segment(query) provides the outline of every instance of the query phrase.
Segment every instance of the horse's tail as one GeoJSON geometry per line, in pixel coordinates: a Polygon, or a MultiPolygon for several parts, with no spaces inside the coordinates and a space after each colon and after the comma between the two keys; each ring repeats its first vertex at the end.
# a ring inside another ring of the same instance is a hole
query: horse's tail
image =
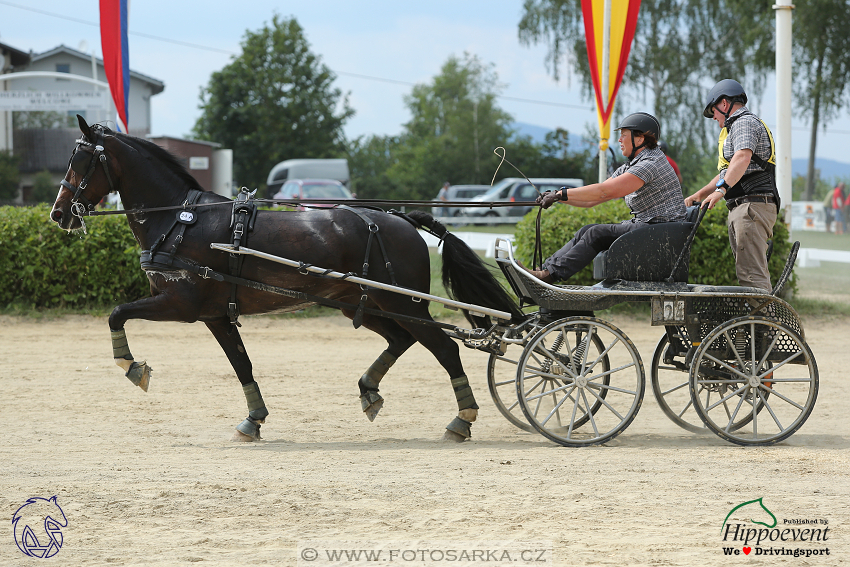
{"type": "MultiPolygon", "coordinates": [[[[413,211],[405,215],[408,221],[413,221],[414,226],[421,225],[443,241],[442,263],[442,282],[450,297],[458,301],[504,311],[511,313],[514,322],[520,322],[524,316],[518,305],[495,278],[487,266],[473,250],[457,236],[449,232],[445,226],[428,213],[423,211],[413,211]]],[[[490,325],[489,318],[475,317],[464,311],[467,318],[474,326],[485,327],[490,325]]]]}

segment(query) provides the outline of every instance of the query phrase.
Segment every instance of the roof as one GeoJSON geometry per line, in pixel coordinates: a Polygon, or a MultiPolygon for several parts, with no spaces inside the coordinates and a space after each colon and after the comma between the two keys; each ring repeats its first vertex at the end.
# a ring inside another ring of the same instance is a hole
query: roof
{"type": "Polygon", "coordinates": [[[220,143],[201,140],[183,138],[165,135],[148,135],[146,136],[150,141],[161,140],[172,140],[176,141],[210,146],[214,148],[220,148],[222,144],[220,143]]]}
{"type": "MultiPolygon", "coordinates": [[[[65,53],[74,57],[87,61],[91,61],[91,55],[63,45],[59,46],[51,50],[41,53],[32,55],[31,60],[33,63],[61,53],[65,53]]],[[[131,69],[130,74],[131,78],[135,78],[147,83],[152,86],[152,94],[158,94],[164,90],[164,84],[163,82],[148,76],[137,72],[131,69]]],[[[104,66],[103,60],[99,58],[95,58],[97,63],[102,67],[104,66]]]]}
{"type": "MultiPolygon", "coordinates": [[[[11,53],[11,65],[13,66],[26,65],[30,60],[30,54],[7,45],[0,42],[0,54],[11,53]]],[[[1,68],[0,72],[4,72],[1,68]]]]}

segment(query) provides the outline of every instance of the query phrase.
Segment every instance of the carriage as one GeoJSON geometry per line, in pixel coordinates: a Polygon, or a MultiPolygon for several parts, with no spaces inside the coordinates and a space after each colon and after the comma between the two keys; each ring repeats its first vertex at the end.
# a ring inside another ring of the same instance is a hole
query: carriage
{"type": "Polygon", "coordinates": [[[358,382],[363,413],[372,421],[383,405],[378,384],[399,357],[417,341],[430,351],[448,374],[458,403],[458,416],[446,427],[448,439],[467,440],[479,409],[463,369],[456,340],[488,354],[488,386],[499,411],[518,428],[537,431],[564,447],[607,443],[630,425],[640,409],[646,388],[645,366],[634,344],[621,330],[593,313],[623,302],[651,302],[652,324],[665,328],[650,365],[651,388],[665,413],[677,424],[691,431],[709,430],[740,446],[781,442],[802,426],[814,408],[818,389],[817,368],[797,313],[777,295],[790,276],[798,245],[794,247],[773,294],[754,288],[706,286],[687,284],[691,242],[702,217],[689,222],[652,225],[622,235],[598,261],[600,282],[593,286],[553,286],[538,280],[517,264],[509,241],[496,242],[498,264],[521,304],[510,299],[475,253],[426,212],[403,213],[342,205],[315,211],[285,213],[259,210],[253,194],[244,189],[235,201],[205,192],[174,157],[150,142],[88,124],[78,116],[83,137],[78,140],[50,218],[65,230],[85,229],[84,217],[106,214],[124,214],[142,251],[140,261],[151,284],[151,296],[115,307],[109,318],[114,360],[133,384],[147,391],[152,368],[131,355],[124,326],[131,319],[204,323],[222,347],[242,386],[250,413],[236,429],[242,440],[257,440],[268,413],[238,330],[238,315],[297,310],[314,303],[338,308],[355,324],[380,334],[389,344],[358,382]],[[427,247],[416,228],[432,231],[443,242],[443,280],[452,299],[430,295],[430,262],[427,247]],[[427,303],[436,302],[464,312],[472,328],[433,321],[427,303]],[[114,190],[129,209],[122,211],[95,211],[95,204],[114,190]],[[521,311],[523,305],[539,307],[533,314],[521,311]]]}

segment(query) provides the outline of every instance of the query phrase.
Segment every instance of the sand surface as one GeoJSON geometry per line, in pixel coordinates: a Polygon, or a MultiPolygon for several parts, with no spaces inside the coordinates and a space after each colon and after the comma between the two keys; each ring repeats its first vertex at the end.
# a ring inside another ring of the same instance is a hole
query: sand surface
{"type": "MultiPolygon", "coordinates": [[[[242,335],[271,415],[261,430],[265,441],[249,444],[230,442],[231,433],[247,412],[242,390],[222,351],[203,325],[130,321],[125,329],[135,358],[146,359],[155,370],[148,394],[133,386],[113,363],[106,318],[73,316],[47,321],[0,317],[0,419],[5,433],[0,442],[0,566],[37,564],[16,548],[11,517],[30,497],[56,497],[67,518],[62,549],[50,561],[57,565],[311,565],[297,558],[299,546],[313,540],[432,542],[468,547],[477,542],[550,542],[554,553],[538,565],[742,565],[757,562],[829,566],[850,562],[850,341],[850,321],[803,321],[820,371],[820,393],[814,412],[800,431],[775,447],[746,448],[677,428],[660,410],[648,385],[642,410],[629,428],[607,446],[568,449],[510,425],[494,407],[486,386],[487,354],[463,348],[461,354],[481,409],[471,441],[459,445],[439,442],[445,426],[457,412],[447,375],[426,350],[416,345],[400,359],[381,384],[386,404],[374,424],[362,416],[356,381],[386,345],[381,338],[339,316],[297,320],[268,317],[243,318],[242,335]],[[724,556],[721,529],[725,517],[735,505],[759,498],[779,519],[810,518],[829,521],[827,545],[803,544],[806,549],[829,548],[830,555],[807,558],[724,556]]],[[[647,370],[662,330],[641,319],[613,319],[635,341],[647,370]]],[[[457,562],[397,561],[394,565],[461,565],[457,562]]]]}

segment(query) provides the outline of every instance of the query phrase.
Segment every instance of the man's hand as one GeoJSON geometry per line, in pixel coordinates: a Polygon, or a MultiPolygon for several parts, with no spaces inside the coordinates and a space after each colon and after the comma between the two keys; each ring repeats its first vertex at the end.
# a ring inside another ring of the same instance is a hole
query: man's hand
{"type": "Polygon", "coordinates": [[[724,195],[718,191],[713,191],[709,196],[705,198],[702,204],[702,208],[708,208],[709,210],[713,208],[717,202],[723,199],[724,195]]]}
{"type": "Polygon", "coordinates": [[[543,209],[547,209],[554,203],[560,200],[560,196],[558,192],[552,191],[546,191],[536,199],[537,204],[539,204],[543,209]]]}

